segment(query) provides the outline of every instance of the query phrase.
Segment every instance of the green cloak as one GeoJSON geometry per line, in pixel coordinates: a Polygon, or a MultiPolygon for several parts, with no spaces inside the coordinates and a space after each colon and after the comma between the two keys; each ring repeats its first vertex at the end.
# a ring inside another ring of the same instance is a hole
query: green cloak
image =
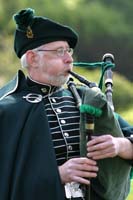
{"type": "Polygon", "coordinates": [[[35,88],[31,89],[31,90],[27,87],[25,78],[22,72],[19,71],[18,75],[8,84],[0,90],[0,199],[3,200],[58,200],[64,200],[64,194],[63,187],[61,183],[58,170],[54,151],[50,133],[47,121],[47,117],[44,108],[43,102],[35,103],[30,103],[26,101],[23,97],[29,93],[35,92],[35,88]]]}

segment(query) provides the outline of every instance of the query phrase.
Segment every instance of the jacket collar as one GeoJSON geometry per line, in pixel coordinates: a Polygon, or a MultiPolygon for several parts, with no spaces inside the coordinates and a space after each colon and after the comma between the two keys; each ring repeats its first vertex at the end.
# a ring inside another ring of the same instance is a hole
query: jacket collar
{"type": "Polygon", "coordinates": [[[18,88],[20,82],[21,83],[23,79],[24,84],[26,81],[26,79],[24,73],[20,70],[19,70],[13,79],[4,86],[5,87],[0,88],[0,100],[2,100],[2,99],[10,94],[14,93],[18,88]]]}

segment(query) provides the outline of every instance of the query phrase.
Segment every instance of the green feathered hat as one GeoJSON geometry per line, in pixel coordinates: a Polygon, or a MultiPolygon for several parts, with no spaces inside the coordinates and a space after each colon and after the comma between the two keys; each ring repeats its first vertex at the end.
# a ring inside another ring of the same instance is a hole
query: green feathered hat
{"type": "Polygon", "coordinates": [[[44,17],[38,16],[34,16],[34,10],[30,8],[28,8],[20,11],[13,16],[14,21],[15,20],[17,27],[15,32],[14,43],[14,48],[16,53],[19,58],[28,50],[36,48],[42,45],[50,42],[62,40],[67,41],[71,48],[75,47],[77,43],[78,37],[77,33],[71,28],[44,17]]]}

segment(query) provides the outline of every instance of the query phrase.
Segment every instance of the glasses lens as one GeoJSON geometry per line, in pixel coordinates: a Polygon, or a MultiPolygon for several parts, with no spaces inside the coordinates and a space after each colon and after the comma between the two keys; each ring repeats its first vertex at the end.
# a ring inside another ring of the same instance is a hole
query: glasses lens
{"type": "Polygon", "coordinates": [[[71,48],[63,49],[65,48],[60,48],[58,49],[57,50],[57,55],[63,57],[64,56],[66,52],[70,54],[71,56],[73,53],[73,49],[71,48]]]}
{"type": "Polygon", "coordinates": [[[68,48],[68,50],[67,50],[70,55],[73,55],[73,49],[72,48],[68,48]]]}
{"type": "Polygon", "coordinates": [[[57,50],[57,55],[62,57],[62,55],[63,57],[65,53],[65,49],[61,48],[60,48],[58,49],[57,50]]]}

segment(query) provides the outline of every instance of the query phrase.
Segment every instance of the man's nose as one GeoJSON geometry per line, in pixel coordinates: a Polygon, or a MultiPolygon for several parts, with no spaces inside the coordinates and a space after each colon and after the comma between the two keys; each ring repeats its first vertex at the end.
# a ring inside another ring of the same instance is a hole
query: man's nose
{"type": "Polygon", "coordinates": [[[72,63],[73,62],[73,58],[71,54],[68,52],[66,52],[64,56],[64,62],[67,63],[72,63]]]}

